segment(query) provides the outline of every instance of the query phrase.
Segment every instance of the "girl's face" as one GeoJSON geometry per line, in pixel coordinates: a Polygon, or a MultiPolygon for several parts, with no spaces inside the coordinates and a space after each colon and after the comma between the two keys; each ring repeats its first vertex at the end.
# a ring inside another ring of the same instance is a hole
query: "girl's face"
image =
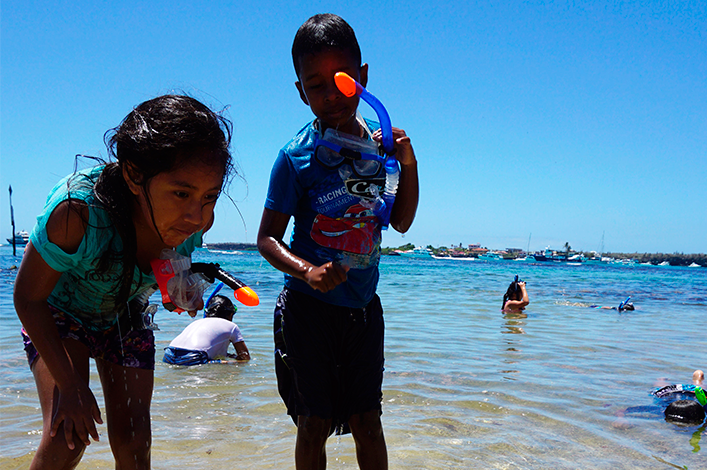
{"type": "Polygon", "coordinates": [[[185,241],[188,237],[202,229],[212,222],[214,206],[221,190],[224,176],[222,170],[214,168],[206,163],[212,160],[201,158],[196,154],[189,163],[172,171],[158,174],[149,181],[146,190],[147,195],[150,199],[150,204],[147,203],[145,192],[141,186],[128,181],[131,190],[137,197],[139,207],[134,218],[139,241],[140,233],[150,233],[160,236],[163,243],[169,247],[176,247],[185,241]]]}

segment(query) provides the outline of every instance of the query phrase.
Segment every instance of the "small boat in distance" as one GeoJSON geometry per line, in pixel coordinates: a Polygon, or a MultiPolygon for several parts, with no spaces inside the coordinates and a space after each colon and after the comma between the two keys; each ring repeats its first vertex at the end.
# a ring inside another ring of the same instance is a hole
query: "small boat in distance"
{"type": "Polygon", "coordinates": [[[420,246],[418,246],[412,250],[406,251],[396,251],[397,254],[404,257],[419,257],[430,258],[431,254],[429,250],[420,246]]]}
{"type": "MultiPolygon", "coordinates": [[[[29,234],[27,231],[21,230],[22,231],[17,231],[14,236],[14,241],[15,245],[19,246],[22,245],[26,245],[29,241],[29,234]]],[[[11,245],[13,244],[13,239],[9,238],[6,238],[7,242],[11,245]]]]}
{"type": "Polygon", "coordinates": [[[480,255],[478,257],[479,260],[486,260],[490,261],[503,260],[503,256],[502,256],[498,253],[490,251],[487,251],[487,252],[480,255]]]}

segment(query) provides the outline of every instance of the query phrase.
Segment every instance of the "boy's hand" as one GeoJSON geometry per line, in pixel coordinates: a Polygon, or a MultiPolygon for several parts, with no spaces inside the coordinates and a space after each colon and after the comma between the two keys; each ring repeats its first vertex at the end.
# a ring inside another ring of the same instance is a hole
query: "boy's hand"
{"type": "MultiPolygon", "coordinates": [[[[416,163],[416,160],[410,139],[406,134],[404,130],[394,127],[392,129],[396,152],[395,156],[399,163],[404,166],[416,163]]],[[[382,133],[380,129],[377,129],[372,136],[375,141],[380,142],[382,141],[382,133]]]]}
{"type": "Polygon", "coordinates": [[[325,264],[311,269],[304,276],[307,283],[314,289],[323,292],[328,292],[347,280],[347,271],[350,269],[334,262],[329,262],[325,264]]]}

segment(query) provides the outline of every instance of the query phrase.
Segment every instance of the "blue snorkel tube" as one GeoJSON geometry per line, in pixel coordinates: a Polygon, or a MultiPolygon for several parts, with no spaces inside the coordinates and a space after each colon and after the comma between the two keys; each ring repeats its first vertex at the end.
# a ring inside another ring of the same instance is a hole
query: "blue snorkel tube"
{"type": "Polygon", "coordinates": [[[397,160],[394,156],[395,152],[391,121],[387,111],[381,102],[354,79],[344,72],[338,72],[335,76],[335,82],[339,90],[347,97],[358,96],[369,104],[377,114],[381,127],[383,148],[386,154],[386,158],[384,166],[386,173],[386,181],[383,195],[379,196],[381,204],[376,205],[374,211],[381,223],[381,230],[387,230],[391,212],[394,203],[398,185],[400,169],[397,160]]]}
{"type": "Polygon", "coordinates": [[[631,301],[631,296],[628,296],[625,301],[621,302],[618,307],[618,311],[620,312],[624,310],[624,306],[629,303],[630,299],[631,301]]]}

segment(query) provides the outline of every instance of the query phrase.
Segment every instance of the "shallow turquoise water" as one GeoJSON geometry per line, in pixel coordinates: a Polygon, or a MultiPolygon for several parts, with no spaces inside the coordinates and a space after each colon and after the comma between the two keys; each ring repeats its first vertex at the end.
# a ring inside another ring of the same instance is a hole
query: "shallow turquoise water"
{"type": "MultiPolygon", "coordinates": [[[[626,412],[627,407],[655,405],[648,392],[660,383],[688,383],[694,368],[707,369],[704,351],[707,326],[707,269],[540,264],[383,257],[379,291],[386,313],[386,363],[383,416],[391,468],[416,469],[496,468],[507,469],[586,468],[707,468],[707,432],[702,440],[703,427],[679,427],[665,422],[660,414],[626,412]],[[528,282],[531,303],[524,315],[504,316],[500,313],[501,296],[515,273],[528,282]],[[625,313],[587,308],[590,304],[617,305],[631,294],[637,310],[625,313]]],[[[292,468],[295,430],[277,394],[272,355],[272,311],[283,277],[257,254],[214,253],[203,250],[194,257],[217,262],[247,282],[260,294],[260,307],[240,307],[235,320],[241,328],[254,360],[246,364],[175,368],[157,363],[153,408],[153,468],[292,468]]],[[[7,268],[20,263],[8,247],[0,247],[0,424],[0,468],[26,468],[40,439],[41,421],[32,377],[26,365],[11,297],[15,271],[7,268]]],[[[329,468],[356,468],[352,437],[331,438],[328,444],[329,468]]],[[[190,319],[160,310],[156,319],[162,331],[157,332],[158,354],[190,319]]],[[[79,468],[114,468],[103,424],[101,442],[90,445],[79,468]]],[[[102,396],[94,368],[92,382],[100,405],[102,396]]]]}

